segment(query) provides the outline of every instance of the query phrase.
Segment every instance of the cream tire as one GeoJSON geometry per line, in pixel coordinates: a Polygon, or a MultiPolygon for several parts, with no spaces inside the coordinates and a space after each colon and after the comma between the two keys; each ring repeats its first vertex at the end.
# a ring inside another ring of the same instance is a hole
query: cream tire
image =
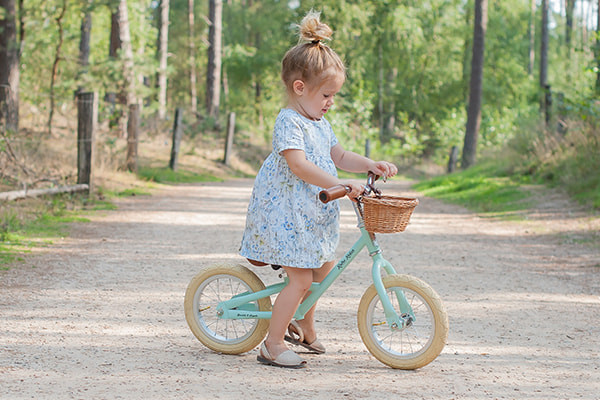
{"type": "Polygon", "coordinates": [[[381,362],[393,368],[411,370],[423,367],[433,361],[441,352],[446,342],[449,328],[447,315],[440,297],[430,286],[418,278],[407,275],[389,275],[383,278],[383,283],[388,297],[391,301],[397,313],[401,314],[394,290],[402,290],[413,310],[416,320],[408,326],[402,329],[393,329],[388,326],[380,299],[374,285],[370,286],[365,292],[361,299],[357,315],[359,332],[363,342],[371,354],[381,362]]]}
{"type": "MultiPolygon", "coordinates": [[[[198,273],[190,282],[185,293],[184,306],[186,320],[191,330],[197,339],[207,347],[217,352],[228,354],[240,354],[254,349],[265,337],[269,327],[269,319],[223,319],[218,316],[216,307],[218,303],[245,292],[256,292],[264,289],[265,285],[254,272],[241,265],[216,265],[207,268],[198,273]]],[[[256,311],[272,311],[271,299],[267,297],[248,304],[256,311]]]]}

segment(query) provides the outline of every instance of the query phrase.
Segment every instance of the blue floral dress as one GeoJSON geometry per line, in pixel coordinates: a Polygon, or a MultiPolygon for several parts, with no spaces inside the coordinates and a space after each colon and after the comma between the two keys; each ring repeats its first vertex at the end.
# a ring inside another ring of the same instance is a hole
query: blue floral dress
{"type": "Polygon", "coordinates": [[[339,239],[339,206],[337,200],[327,204],[321,203],[316,196],[322,188],[305,182],[292,173],[281,151],[288,149],[300,149],[304,151],[307,159],[328,173],[337,176],[337,171],[330,154],[331,148],[338,143],[330,124],[325,118],[315,121],[308,119],[291,109],[282,109],[279,114],[275,123],[273,135],[273,151],[264,162],[256,178],[249,206],[240,252],[243,257],[272,264],[301,268],[319,268],[324,263],[334,259],[339,239]]]}

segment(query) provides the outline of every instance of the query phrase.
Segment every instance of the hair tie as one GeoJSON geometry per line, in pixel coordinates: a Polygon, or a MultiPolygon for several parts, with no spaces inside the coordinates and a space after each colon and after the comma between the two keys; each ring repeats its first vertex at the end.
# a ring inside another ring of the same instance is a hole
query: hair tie
{"type": "Polygon", "coordinates": [[[321,43],[320,42],[320,41],[318,38],[317,40],[313,40],[311,43],[316,45],[317,44],[321,43]]]}

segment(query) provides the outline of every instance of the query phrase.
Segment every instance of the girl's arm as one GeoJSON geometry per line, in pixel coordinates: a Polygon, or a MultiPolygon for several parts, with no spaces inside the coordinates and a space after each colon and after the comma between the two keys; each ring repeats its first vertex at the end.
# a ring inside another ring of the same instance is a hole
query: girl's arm
{"type": "Polygon", "coordinates": [[[307,160],[304,150],[294,149],[283,150],[282,153],[286,160],[288,165],[293,173],[305,182],[324,188],[328,188],[342,183],[338,178],[337,178],[324,171],[313,163],[307,160]]]}
{"type": "MultiPolygon", "coordinates": [[[[307,160],[304,150],[294,149],[289,149],[282,152],[292,172],[301,179],[306,182],[324,188],[329,188],[336,185],[342,184],[351,188],[350,197],[356,197],[362,194],[363,186],[352,182],[344,182],[324,171],[313,163],[307,160]]],[[[371,171],[381,176],[392,177],[397,173],[397,168],[395,165],[385,161],[380,161],[376,162],[353,152],[344,150],[341,145],[337,144],[331,150],[331,155],[336,167],[349,172],[367,172],[371,171]]]]}
{"type": "Polygon", "coordinates": [[[337,167],[348,172],[355,172],[359,173],[371,171],[381,176],[390,177],[394,176],[397,172],[397,168],[394,164],[384,161],[380,161],[376,162],[368,158],[351,151],[344,150],[340,144],[336,144],[331,150],[331,157],[337,167]]]}
{"type": "Polygon", "coordinates": [[[329,188],[340,184],[351,187],[350,197],[356,197],[362,194],[363,189],[362,186],[351,182],[343,182],[336,177],[324,171],[313,163],[307,160],[304,150],[294,149],[283,150],[282,154],[285,158],[290,169],[294,174],[307,183],[318,186],[322,188],[329,188]]]}

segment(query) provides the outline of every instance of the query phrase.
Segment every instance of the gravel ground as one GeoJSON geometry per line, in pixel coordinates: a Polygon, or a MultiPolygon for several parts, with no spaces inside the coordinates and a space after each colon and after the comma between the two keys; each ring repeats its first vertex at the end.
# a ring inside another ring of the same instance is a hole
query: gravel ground
{"type": "MultiPolygon", "coordinates": [[[[479,217],[461,208],[423,197],[405,233],[377,236],[386,256],[400,271],[425,279],[441,296],[449,313],[450,331],[447,345],[436,361],[417,371],[392,370],[374,359],[362,344],[356,326],[356,312],[361,295],[369,284],[369,258],[362,253],[322,299],[317,316],[318,335],[328,350],[325,355],[305,355],[309,367],[303,370],[285,370],[257,364],[257,349],[237,357],[217,354],[200,345],[186,325],[182,301],[188,281],[203,267],[216,262],[245,263],[237,254],[251,188],[252,180],[233,180],[220,183],[164,187],[150,196],[133,197],[118,201],[119,210],[94,214],[90,223],[73,224],[70,236],[27,255],[26,261],[0,273],[0,399],[273,399],[312,398],[335,399],[600,399],[600,378],[600,271],[599,218],[577,212],[561,195],[551,195],[523,221],[513,222],[479,217]]],[[[354,215],[347,201],[343,201],[341,254],[356,238],[354,215]]],[[[391,182],[382,187],[389,193],[411,194],[407,182],[391,182]]],[[[279,279],[269,268],[253,268],[267,284],[279,279]]]]}

